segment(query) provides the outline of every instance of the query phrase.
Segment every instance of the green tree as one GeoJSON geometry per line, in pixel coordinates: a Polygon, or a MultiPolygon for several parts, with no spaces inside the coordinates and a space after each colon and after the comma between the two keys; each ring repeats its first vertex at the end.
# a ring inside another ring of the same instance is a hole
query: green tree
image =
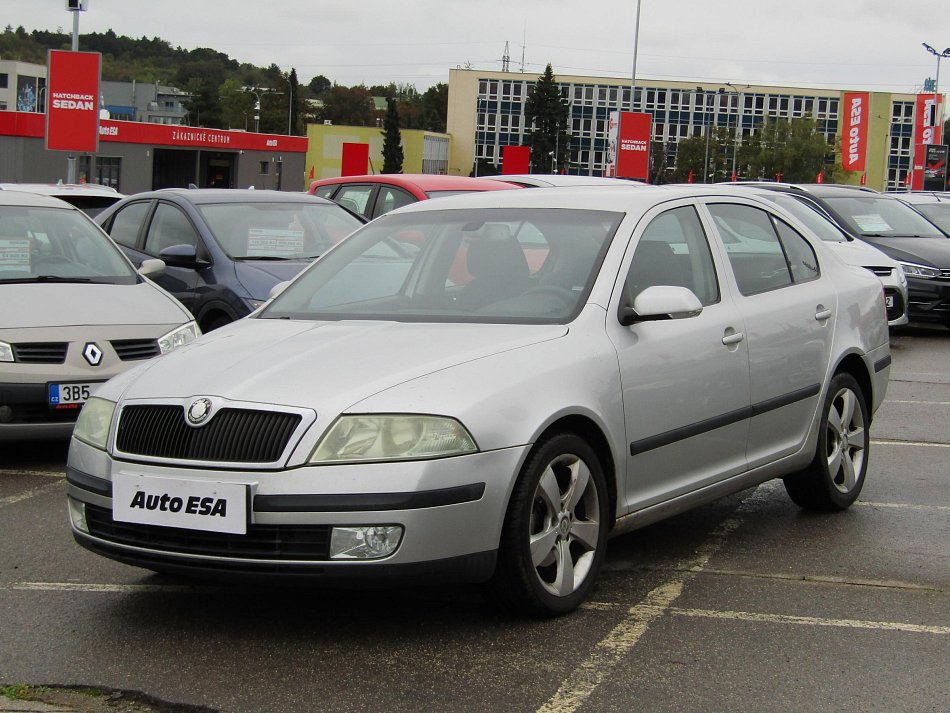
{"type": "Polygon", "coordinates": [[[314,97],[318,98],[327,92],[332,88],[332,82],[326,77],[322,75],[317,75],[311,79],[307,86],[314,97]]]}
{"type": "Polygon", "coordinates": [[[766,119],[739,149],[739,172],[741,178],[772,180],[779,176],[783,182],[813,182],[820,171],[826,170],[826,159],[833,151],[822,134],[818,133],[816,120],[805,118],[796,118],[789,120],[766,119]]]}
{"type": "Polygon", "coordinates": [[[422,111],[420,128],[430,131],[445,133],[447,124],[448,90],[448,83],[438,83],[427,89],[422,95],[421,100],[422,111]]]}
{"type": "Polygon", "coordinates": [[[549,62],[525,103],[525,121],[532,127],[527,132],[531,148],[531,161],[532,171],[536,173],[558,173],[569,160],[569,137],[566,131],[569,107],[562,97],[549,62]]]}
{"type": "Polygon", "coordinates": [[[399,116],[396,99],[387,98],[387,111],[384,123],[384,130],[381,132],[384,138],[383,149],[383,165],[382,172],[387,174],[402,173],[404,154],[401,142],[401,134],[399,126],[399,116]]]}
{"type": "MultiPolygon", "coordinates": [[[[693,182],[702,184],[706,162],[706,148],[707,144],[705,136],[695,136],[677,142],[675,167],[671,177],[672,182],[688,182],[690,173],[693,173],[693,182]]],[[[710,135],[710,145],[712,138],[710,135]]]]}
{"type": "Polygon", "coordinates": [[[340,85],[334,84],[324,97],[323,119],[328,120],[335,124],[344,125],[367,126],[375,125],[375,110],[371,95],[367,88],[362,85],[350,88],[340,85]]]}
{"type": "Polygon", "coordinates": [[[302,110],[302,105],[301,86],[299,83],[295,68],[292,68],[286,80],[287,90],[289,93],[287,105],[288,109],[288,135],[300,135],[301,131],[300,126],[300,118],[302,110]]]}

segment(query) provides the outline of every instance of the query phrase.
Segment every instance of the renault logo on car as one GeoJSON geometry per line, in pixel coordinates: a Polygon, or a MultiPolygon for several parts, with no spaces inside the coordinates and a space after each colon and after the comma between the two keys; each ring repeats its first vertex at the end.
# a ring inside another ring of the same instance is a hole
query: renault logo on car
{"type": "Polygon", "coordinates": [[[90,342],[85,344],[82,354],[86,361],[92,366],[98,366],[101,362],[103,354],[102,350],[94,343],[90,342]]]}
{"type": "Polygon", "coordinates": [[[191,403],[187,413],[187,418],[189,423],[193,425],[200,425],[207,421],[211,414],[212,408],[212,402],[207,398],[200,398],[191,403]]]}

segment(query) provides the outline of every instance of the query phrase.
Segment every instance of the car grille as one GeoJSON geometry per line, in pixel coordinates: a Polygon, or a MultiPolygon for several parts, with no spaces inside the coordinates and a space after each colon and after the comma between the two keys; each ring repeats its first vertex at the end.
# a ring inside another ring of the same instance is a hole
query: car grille
{"type": "Polygon", "coordinates": [[[864,266],[871,272],[880,277],[888,277],[892,274],[892,270],[888,267],[872,266],[864,266]]]}
{"type": "Polygon", "coordinates": [[[12,345],[14,360],[21,363],[48,364],[60,364],[65,362],[68,343],[21,343],[12,345]]]}
{"type": "Polygon", "coordinates": [[[950,279],[950,269],[942,269],[941,272],[941,278],[946,279],[950,279]]]}
{"type": "Polygon", "coordinates": [[[299,414],[231,408],[223,408],[216,412],[207,424],[198,428],[189,426],[185,420],[185,409],[179,405],[127,405],[122,410],[117,433],[116,446],[122,453],[159,458],[205,461],[250,463],[270,463],[276,461],[282,454],[301,419],[299,414]]]}
{"type": "Polygon", "coordinates": [[[153,339],[135,339],[133,340],[117,340],[111,341],[111,345],[116,352],[121,361],[125,361],[138,360],[151,358],[160,354],[160,349],[157,340],[153,339]]]}
{"type": "Polygon", "coordinates": [[[86,503],[85,507],[86,521],[91,535],[113,543],[176,553],[219,557],[270,560],[298,560],[317,561],[329,559],[329,544],[331,527],[327,525],[272,525],[250,524],[247,533],[243,535],[113,521],[110,510],[86,503]]]}

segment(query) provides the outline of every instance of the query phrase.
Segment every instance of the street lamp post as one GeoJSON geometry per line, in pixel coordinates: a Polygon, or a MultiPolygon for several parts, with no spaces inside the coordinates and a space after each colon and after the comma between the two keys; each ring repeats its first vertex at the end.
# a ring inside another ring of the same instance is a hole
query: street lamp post
{"type": "Polygon", "coordinates": [[[936,73],[934,83],[934,127],[941,127],[937,130],[942,132],[942,106],[939,100],[939,93],[938,95],[939,85],[940,61],[943,58],[950,58],[950,48],[946,48],[941,53],[926,43],[922,43],[922,46],[930,53],[937,57],[937,62],[936,73]]]}
{"type": "Polygon", "coordinates": [[[254,117],[254,125],[255,133],[259,133],[259,124],[261,103],[260,99],[260,95],[255,90],[251,89],[245,89],[245,91],[254,95],[255,96],[254,117]]]}
{"type": "Polygon", "coordinates": [[[725,85],[731,89],[729,90],[735,93],[737,104],[737,112],[736,129],[733,144],[732,171],[732,180],[736,181],[736,172],[737,150],[739,137],[739,133],[741,129],[741,93],[734,85],[727,81],[725,85]]]}
{"type": "MultiPolygon", "coordinates": [[[[68,0],[66,6],[68,11],[72,12],[73,16],[71,44],[71,51],[77,52],[79,48],[79,13],[87,10],[88,0],[68,0]]],[[[76,182],[77,176],[77,156],[70,154],[67,157],[67,183],[72,184],[76,182]]]]}

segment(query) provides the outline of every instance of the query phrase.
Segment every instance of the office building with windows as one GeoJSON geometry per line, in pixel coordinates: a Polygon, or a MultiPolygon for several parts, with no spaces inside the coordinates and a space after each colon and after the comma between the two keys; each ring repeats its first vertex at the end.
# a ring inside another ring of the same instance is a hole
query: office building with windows
{"type": "MultiPolygon", "coordinates": [[[[663,145],[667,170],[674,168],[678,141],[704,135],[718,128],[737,130],[740,143],[759,129],[765,121],[811,117],[828,144],[828,169],[833,168],[844,122],[843,94],[848,90],[808,89],[791,87],[666,81],[638,79],[631,104],[631,79],[562,75],[554,76],[569,110],[570,161],[566,173],[603,176],[608,162],[607,124],[613,111],[645,112],[652,116],[652,140],[663,145]]],[[[453,136],[449,173],[469,176],[477,160],[500,167],[504,145],[528,145],[530,128],[525,121],[525,101],[536,84],[539,74],[452,69],[449,78],[448,132],[453,136]]],[[[913,157],[916,95],[871,92],[865,182],[872,188],[892,190],[902,188],[913,157]]],[[[847,179],[857,184],[862,177],[856,173],[847,179]]],[[[775,178],[739,175],[740,179],[775,178]]]]}

